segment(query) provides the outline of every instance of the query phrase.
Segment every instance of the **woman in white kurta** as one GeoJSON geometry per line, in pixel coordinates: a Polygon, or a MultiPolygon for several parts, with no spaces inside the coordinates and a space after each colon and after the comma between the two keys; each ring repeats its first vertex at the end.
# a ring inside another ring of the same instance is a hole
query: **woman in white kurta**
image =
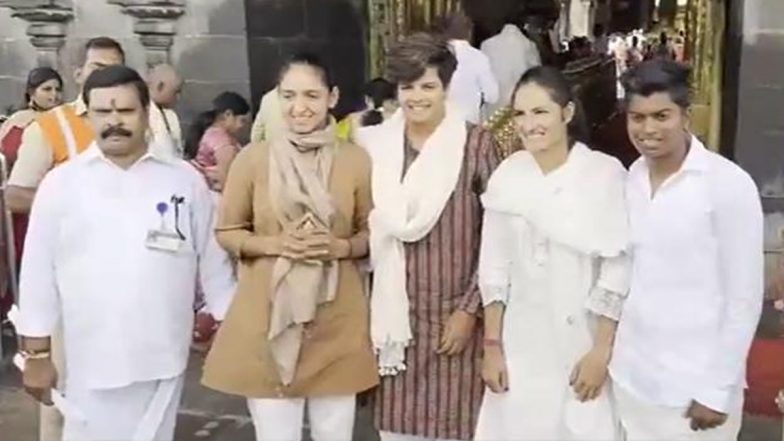
{"type": "Polygon", "coordinates": [[[612,400],[606,379],[616,325],[628,285],[628,232],[624,193],[625,170],[618,161],[573,140],[575,106],[567,83],[557,70],[539,66],[525,73],[512,96],[517,128],[526,149],[511,156],[494,172],[483,198],[485,213],[479,271],[479,282],[485,307],[485,353],[483,376],[487,384],[475,438],[480,441],[617,440],[612,400]]]}

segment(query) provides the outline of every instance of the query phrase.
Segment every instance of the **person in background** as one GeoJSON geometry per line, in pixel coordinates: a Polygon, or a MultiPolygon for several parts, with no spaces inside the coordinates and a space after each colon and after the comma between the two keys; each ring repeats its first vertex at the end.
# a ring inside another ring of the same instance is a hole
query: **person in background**
{"type": "Polygon", "coordinates": [[[337,136],[342,139],[351,140],[354,136],[359,128],[381,124],[387,119],[397,110],[398,106],[396,99],[396,89],[394,85],[382,78],[376,78],[364,85],[363,92],[365,99],[365,106],[363,110],[352,113],[342,120],[337,126],[337,136]]]}
{"type": "Polygon", "coordinates": [[[576,114],[579,110],[567,79],[553,67],[538,67],[527,71],[519,81],[513,100],[516,128],[525,148],[506,159],[494,173],[482,198],[485,211],[479,267],[479,285],[483,296],[485,329],[483,377],[487,385],[474,441],[618,441],[613,405],[607,374],[615,332],[628,291],[630,263],[628,217],[624,195],[626,172],[619,160],[589,148],[579,140],[584,137],[576,114]],[[583,221],[573,222],[575,216],[583,221]]]}
{"type": "Polygon", "coordinates": [[[658,44],[653,47],[652,48],[648,55],[648,59],[656,58],[663,59],[674,60],[676,56],[675,52],[671,44],[670,45],[670,40],[666,32],[662,31],[659,36],[658,44]]]}
{"type": "Polygon", "coordinates": [[[284,128],[284,124],[279,94],[277,88],[273,88],[264,95],[260,103],[259,110],[252,125],[250,139],[251,143],[258,143],[268,139],[278,130],[284,128]]]}
{"type": "Polygon", "coordinates": [[[645,61],[624,76],[626,120],[629,138],[642,156],[630,167],[626,190],[632,240],[633,267],[629,294],[618,327],[610,370],[621,422],[630,441],[664,440],[687,441],[736,441],[741,426],[747,358],[763,302],[763,216],[758,188],[750,176],[736,164],[706,148],[689,130],[689,68],[670,60],[645,61]]]}
{"type": "Polygon", "coordinates": [[[166,149],[168,153],[179,158],[183,157],[182,135],[180,121],[174,109],[183,86],[183,80],[172,65],[166,64],[158,64],[149,70],[146,79],[151,94],[150,121],[152,134],[157,134],[156,144],[166,149]]]}
{"type": "Polygon", "coordinates": [[[673,53],[675,61],[682,63],[686,62],[685,57],[685,34],[683,30],[680,30],[674,40],[673,47],[673,53]]]}
{"type": "Polygon", "coordinates": [[[639,35],[633,35],[630,40],[631,42],[630,46],[627,52],[627,69],[632,68],[642,62],[644,58],[643,53],[641,46],[644,42],[642,44],[639,35]]]}
{"type": "Polygon", "coordinates": [[[27,392],[42,403],[51,404],[50,392],[60,376],[66,376],[65,394],[69,403],[83,415],[66,414],[63,439],[67,441],[100,440],[113,441],[172,440],[188,359],[195,282],[199,276],[214,317],[222,318],[235,289],[231,265],[223,259],[212,237],[212,200],[203,178],[186,162],[161,153],[147,142],[149,90],[138,72],[124,66],[112,66],[93,72],[84,83],[84,100],[95,141],[82,154],[49,173],[42,182],[33,204],[28,241],[21,272],[18,332],[21,337],[21,354],[25,360],[23,380],[27,392]],[[53,364],[51,337],[62,320],[67,374],[53,364]]]}
{"type": "Polygon", "coordinates": [[[36,120],[28,126],[24,133],[14,168],[9,178],[6,201],[10,210],[16,213],[29,213],[37,186],[49,170],[75,156],[86,149],[95,138],[86,120],[87,110],[82,100],[81,87],[86,79],[93,71],[111,65],[124,64],[125,55],[120,43],[108,37],[97,37],[88,41],[83,49],[82,64],[74,72],[75,81],[80,88],[79,94],[74,101],[55,107],[47,112],[37,115],[36,120]]]}
{"type": "Polygon", "coordinates": [[[213,99],[212,108],[198,115],[187,133],[184,150],[185,158],[200,170],[208,180],[211,189],[216,192],[220,192],[224,185],[231,164],[241,147],[237,137],[248,124],[250,117],[250,106],[245,98],[234,92],[223,92],[213,99]]]}
{"type": "Polygon", "coordinates": [[[0,143],[2,147],[2,152],[6,157],[9,167],[13,165],[22,140],[22,135],[26,127],[33,122],[37,115],[62,104],[63,79],[57,71],[49,67],[39,67],[30,71],[28,75],[25,89],[24,102],[22,109],[11,115],[0,127],[0,143]]]}
{"type": "Polygon", "coordinates": [[[364,149],[336,138],[330,112],[340,96],[326,63],[311,53],[294,54],[280,69],[278,88],[285,130],[276,131],[271,139],[245,147],[232,165],[222,197],[217,233],[218,242],[238,260],[239,284],[235,298],[217,334],[205,364],[203,383],[209,388],[246,397],[258,441],[292,441],[301,440],[304,411],[308,411],[311,438],[315,441],[347,441],[352,438],[356,409],[356,394],[376,386],[378,378],[368,330],[368,305],[357,262],[368,254],[368,215],[372,204],[370,190],[370,162],[364,149]]]}
{"type": "Polygon", "coordinates": [[[541,65],[541,58],[536,44],[527,37],[516,23],[520,17],[516,14],[509,17],[500,33],[484,41],[481,45],[481,50],[489,60],[493,73],[499,84],[499,98],[496,103],[489,106],[489,113],[494,112],[500,108],[509,106],[511,102],[511,96],[517,81],[530,68],[541,65]]]}
{"type": "Polygon", "coordinates": [[[448,39],[449,44],[457,59],[457,68],[452,78],[448,93],[448,99],[463,115],[465,120],[474,124],[481,123],[481,112],[484,105],[491,105],[499,101],[499,84],[493,73],[490,61],[486,55],[471,45],[470,41],[472,36],[473,24],[470,18],[460,12],[447,18],[444,22],[442,32],[444,37],[448,39]]]}
{"type": "Polygon", "coordinates": [[[601,23],[595,23],[593,30],[593,53],[602,56],[609,55],[610,53],[609,43],[610,41],[609,37],[606,32],[605,26],[601,23]]]}
{"type": "Polygon", "coordinates": [[[371,299],[371,336],[377,353],[382,382],[375,399],[375,423],[383,441],[472,440],[483,387],[480,371],[481,331],[477,323],[482,301],[476,279],[482,212],[480,199],[491,173],[499,163],[498,150],[489,131],[465,121],[462,112],[447,100],[447,92],[458,62],[448,44],[429,34],[415,34],[392,47],[387,58],[387,76],[396,85],[401,110],[382,124],[360,130],[359,142],[370,152],[372,163],[372,187],[374,208],[369,220],[373,279],[371,299]]]}
{"type": "MultiPolygon", "coordinates": [[[[223,92],[213,99],[211,110],[200,113],[192,124],[186,136],[184,156],[206,179],[212,193],[215,211],[219,208],[220,197],[230,166],[242,147],[236,136],[242,132],[249,122],[250,106],[243,96],[233,92],[223,92]]],[[[196,315],[193,333],[193,349],[199,352],[206,352],[210,342],[219,325],[213,316],[203,309],[206,305],[201,286],[197,284],[196,302],[193,307],[196,315]]],[[[230,259],[229,254],[223,253],[226,260],[230,259]]]]}
{"type": "MultiPolygon", "coordinates": [[[[62,96],[63,80],[57,71],[48,67],[40,67],[30,71],[27,79],[23,109],[16,112],[5,122],[0,127],[0,148],[7,161],[7,166],[12,169],[21,143],[24,131],[34,120],[39,114],[62,104],[62,96]]],[[[26,213],[12,213],[13,242],[16,259],[16,269],[20,265],[27,225],[28,217],[26,213]]],[[[10,296],[5,296],[0,301],[0,318],[4,318],[14,299],[10,296]]]]}

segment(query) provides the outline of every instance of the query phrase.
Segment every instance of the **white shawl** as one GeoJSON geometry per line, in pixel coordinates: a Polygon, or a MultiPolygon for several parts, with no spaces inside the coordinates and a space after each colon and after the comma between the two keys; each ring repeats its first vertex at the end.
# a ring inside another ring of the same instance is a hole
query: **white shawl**
{"type": "Polygon", "coordinates": [[[446,116],[424,145],[421,152],[403,176],[405,138],[405,120],[400,110],[382,125],[366,128],[358,133],[358,141],[369,151],[372,161],[372,193],[375,206],[369,217],[371,264],[374,272],[371,296],[371,336],[378,358],[380,375],[394,375],[405,369],[405,350],[412,338],[409,317],[409,304],[406,279],[406,263],[404,243],[419,241],[427,235],[437,222],[458,181],[463,162],[467,133],[466,123],[454,110],[447,110],[446,116]]]}
{"type": "Polygon", "coordinates": [[[567,162],[551,173],[561,174],[560,179],[551,182],[542,175],[532,155],[526,151],[520,151],[507,158],[492,175],[482,201],[485,209],[524,217],[535,228],[550,239],[587,255],[608,258],[617,256],[628,250],[630,238],[625,198],[625,187],[626,171],[616,159],[602,153],[591,150],[583,143],[576,143],[570,152],[567,162]],[[553,191],[548,191],[542,186],[554,185],[553,191]]]}

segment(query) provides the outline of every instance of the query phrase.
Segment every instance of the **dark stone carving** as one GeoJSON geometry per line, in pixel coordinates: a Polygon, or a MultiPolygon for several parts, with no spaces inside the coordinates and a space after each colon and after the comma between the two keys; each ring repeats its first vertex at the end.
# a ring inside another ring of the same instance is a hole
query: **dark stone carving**
{"type": "Polygon", "coordinates": [[[134,29],[146,51],[147,65],[152,65],[169,62],[169,54],[176,32],[176,20],[185,13],[185,0],[107,0],[112,3],[123,7],[123,13],[135,18],[134,29]]]}
{"type": "Polygon", "coordinates": [[[73,19],[73,6],[71,0],[0,0],[0,7],[8,7],[12,9],[12,17],[21,18],[29,23],[26,33],[30,38],[32,45],[37,49],[38,65],[58,67],[58,53],[65,41],[67,23],[73,19]]]}

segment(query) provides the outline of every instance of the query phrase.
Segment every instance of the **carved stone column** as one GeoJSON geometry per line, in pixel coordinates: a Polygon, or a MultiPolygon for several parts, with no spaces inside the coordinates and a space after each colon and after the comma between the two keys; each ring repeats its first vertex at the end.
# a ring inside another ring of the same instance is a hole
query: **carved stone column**
{"type": "Polygon", "coordinates": [[[170,51],[176,31],[176,20],[185,13],[185,0],[108,0],[108,2],[122,6],[123,12],[135,19],[134,29],[146,51],[147,64],[151,66],[157,64],[169,62],[170,51]]]}
{"type": "Polygon", "coordinates": [[[8,7],[12,9],[12,17],[20,18],[28,22],[27,34],[32,44],[37,50],[37,65],[44,66],[58,67],[59,53],[60,48],[64,45],[68,22],[73,19],[73,6],[71,0],[0,0],[0,7],[8,7]]]}

